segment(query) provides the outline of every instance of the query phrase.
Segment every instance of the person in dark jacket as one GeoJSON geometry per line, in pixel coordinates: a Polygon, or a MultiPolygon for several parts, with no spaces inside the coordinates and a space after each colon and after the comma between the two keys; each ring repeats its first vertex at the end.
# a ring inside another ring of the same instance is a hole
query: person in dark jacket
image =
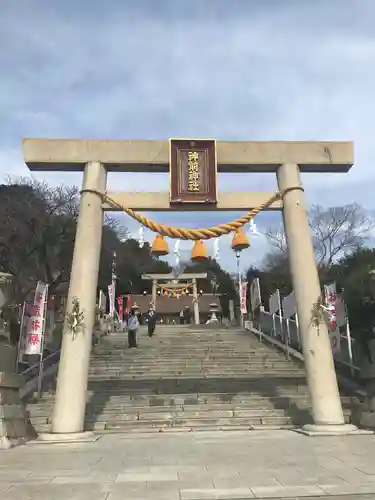
{"type": "Polygon", "coordinates": [[[184,313],[184,323],[186,324],[190,324],[191,322],[192,314],[190,309],[189,306],[185,306],[184,313]]]}
{"type": "Polygon", "coordinates": [[[156,313],[152,305],[150,305],[150,309],[149,307],[147,318],[148,318],[148,336],[151,338],[153,335],[155,330],[156,324],[156,313]]]}

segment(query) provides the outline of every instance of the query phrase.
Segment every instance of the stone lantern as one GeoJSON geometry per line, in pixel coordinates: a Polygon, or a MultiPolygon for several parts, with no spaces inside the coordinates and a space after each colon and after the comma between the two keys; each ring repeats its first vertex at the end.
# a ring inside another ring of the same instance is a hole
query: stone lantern
{"type": "MultiPolygon", "coordinates": [[[[7,371],[15,371],[16,353],[16,349],[10,345],[9,333],[5,327],[5,322],[2,317],[0,321],[0,372],[7,371]]],[[[8,302],[10,295],[13,276],[10,274],[0,272],[0,313],[3,317],[2,312],[4,307],[8,302]]]]}
{"type": "MultiPolygon", "coordinates": [[[[21,401],[19,391],[23,384],[23,376],[16,374],[16,347],[11,345],[9,339],[8,335],[2,322],[0,329],[0,449],[7,449],[17,444],[21,444],[32,438],[36,437],[35,432],[29,422],[27,414],[21,401]]],[[[4,273],[0,273],[0,312],[7,303],[11,292],[12,275],[4,273]]]]}
{"type": "MultiPolygon", "coordinates": [[[[366,400],[360,404],[356,417],[360,425],[366,428],[375,429],[375,326],[364,329],[361,333],[362,341],[355,344],[356,362],[360,369],[360,378],[366,390],[366,400]]],[[[370,292],[373,300],[375,300],[375,270],[369,269],[368,274],[370,277],[370,292]]]]}
{"type": "Polygon", "coordinates": [[[216,314],[217,314],[219,310],[219,306],[215,303],[211,303],[209,306],[209,312],[211,313],[211,317],[209,321],[209,323],[218,323],[219,321],[216,314]]]}

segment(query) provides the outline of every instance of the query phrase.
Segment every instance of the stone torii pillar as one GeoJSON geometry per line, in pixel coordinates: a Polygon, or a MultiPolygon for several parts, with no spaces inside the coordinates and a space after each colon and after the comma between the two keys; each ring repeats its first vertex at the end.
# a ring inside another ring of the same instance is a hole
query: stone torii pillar
{"type": "Polygon", "coordinates": [[[103,223],[103,217],[102,202],[100,196],[85,190],[105,191],[107,174],[106,169],[100,162],[90,162],[85,165],[79,214],[72,265],[67,305],[68,315],[74,299],[78,299],[80,309],[84,315],[84,329],[74,335],[69,329],[67,315],[65,321],[57,382],[56,395],[52,420],[52,433],[65,434],[81,433],[84,429],[84,419],[93,326],[95,317],[96,297],[103,223]]]}
{"type": "Polygon", "coordinates": [[[195,277],[192,281],[193,283],[193,299],[194,317],[194,321],[196,325],[199,325],[200,323],[199,301],[198,297],[197,282],[196,278],[195,277]]]}
{"type": "Polygon", "coordinates": [[[285,192],[283,199],[284,208],[283,215],[290,267],[299,321],[307,381],[311,399],[314,424],[304,426],[301,432],[311,435],[322,434],[341,434],[356,430],[355,426],[346,425],[341,404],[329,336],[327,326],[323,323],[319,325],[319,332],[312,322],[312,314],[313,306],[321,295],[320,285],[315,257],[298,165],[289,163],[281,165],[277,171],[278,188],[285,192]]]}
{"type": "Polygon", "coordinates": [[[152,300],[154,309],[156,312],[156,308],[157,290],[157,281],[158,280],[154,279],[152,281],[152,300]]]}

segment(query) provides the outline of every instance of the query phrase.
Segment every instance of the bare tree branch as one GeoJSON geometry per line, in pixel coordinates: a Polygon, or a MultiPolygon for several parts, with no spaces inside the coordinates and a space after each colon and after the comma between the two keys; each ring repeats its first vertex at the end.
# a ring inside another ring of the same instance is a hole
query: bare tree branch
{"type": "MultiPolygon", "coordinates": [[[[309,223],[312,234],[314,248],[319,266],[331,266],[334,261],[353,249],[364,244],[368,238],[371,230],[375,227],[375,221],[370,218],[359,204],[350,204],[343,206],[326,208],[319,205],[312,206],[309,212],[309,223]]],[[[287,255],[287,246],[284,231],[282,227],[271,228],[266,231],[266,235],[271,246],[275,252],[283,255],[287,255]]]]}
{"type": "Polygon", "coordinates": [[[129,238],[129,232],[122,220],[119,219],[107,214],[105,214],[105,223],[104,221],[105,226],[111,229],[117,236],[120,242],[125,240],[129,238]]]}
{"type": "Polygon", "coordinates": [[[314,245],[317,258],[319,264],[329,266],[338,258],[343,256],[347,252],[365,243],[369,236],[370,232],[375,226],[374,221],[368,216],[360,205],[356,204],[350,204],[344,206],[325,208],[318,205],[314,205],[309,212],[309,218],[310,226],[313,236],[314,245]]]}
{"type": "Polygon", "coordinates": [[[270,244],[273,248],[275,250],[280,253],[285,255],[287,252],[287,246],[284,231],[282,227],[271,227],[266,230],[265,234],[270,244]]]}

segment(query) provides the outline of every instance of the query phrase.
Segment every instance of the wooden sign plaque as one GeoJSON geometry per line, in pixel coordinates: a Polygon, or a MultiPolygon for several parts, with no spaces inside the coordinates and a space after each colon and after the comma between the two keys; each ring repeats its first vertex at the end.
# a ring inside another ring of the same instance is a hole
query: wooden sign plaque
{"type": "Polygon", "coordinates": [[[216,149],[216,141],[209,139],[170,139],[170,204],[217,204],[217,172],[216,149]]]}

